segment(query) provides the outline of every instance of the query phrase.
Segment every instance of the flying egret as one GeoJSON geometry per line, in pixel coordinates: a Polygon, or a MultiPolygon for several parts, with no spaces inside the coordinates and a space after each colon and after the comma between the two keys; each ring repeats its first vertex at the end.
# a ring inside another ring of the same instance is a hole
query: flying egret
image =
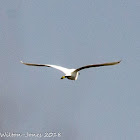
{"type": "Polygon", "coordinates": [[[66,75],[64,76],[62,76],[61,79],[67,78],[68,79],[73,80],[77,80],[79,73],[79,71],[84,69],[94,67],[107,66],[119,64],[121,61],[106,63],[98,64],[94,64],[88,65],[75,69],[70,69],[55,65],[45,64],[37,64],[29,63],[25,63],[21,61],[20,60],[21,63],[29,66],[39,66],[44,67],[42,66],[47,67],[51,67],[57,69],[61,71],[66,75]]]}

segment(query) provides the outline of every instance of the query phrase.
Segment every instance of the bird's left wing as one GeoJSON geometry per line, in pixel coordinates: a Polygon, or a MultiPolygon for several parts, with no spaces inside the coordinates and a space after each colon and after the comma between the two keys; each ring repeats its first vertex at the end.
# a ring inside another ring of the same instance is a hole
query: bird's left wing
{"type": "Polygon", "coordinates": [[[25,63],[22,61],[20,61],[21,63],[29,66],[36,66],[47,67],[51,67],[59,70],[66,74],[69,69],[59,66],[55,65],[45,64],[39,64],[29,63],[25,63]]]}
{"type": "Polygon", "coordinates": [[[99,64],[94,64],[81,67],[75,70],[75,71],[79,71],[84,69],[94,67],[107,66],[119,64],[121,61],[118,61],[116,62],[105,63],[99,64]]]}

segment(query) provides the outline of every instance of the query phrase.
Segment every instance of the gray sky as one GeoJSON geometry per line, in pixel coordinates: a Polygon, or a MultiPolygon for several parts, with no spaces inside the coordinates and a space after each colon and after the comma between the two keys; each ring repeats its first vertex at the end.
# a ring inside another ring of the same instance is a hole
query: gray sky
{"type": "MultiPolygon", "coordinates": [[[[99,1],[95,0],[30,0],[0,0],[0,55],[1,64],[0,75],[0,133],[8,132],[19,133],[32,133],[61,132],[62,136],[53,139],[60,140],[113,140],[136,140],[140,139],[140,73],[140,27],[140,0],[103,0],[99,1]],[[122,59],[121,64],[114,66],[98,68],[93,68],[81,71],[77,81],[71,81],[66,79],[60,80],[63,73],[54,69],[48,68],[29,67],[21,64],[20,59],[26,62],[54,64],[70,68],[77,68],[84,65],[97,63],[117,61],[122,59]]],[[[39,138],[29,137],[28,139],[39,139],[39,138]]],[[[24,137],[15,139],[27,139],[24,137]]],[[[53,138],[42,138],[44,140],[53,138]]],[[[6,140],[9,138],[0,138],[6,140]]]]}

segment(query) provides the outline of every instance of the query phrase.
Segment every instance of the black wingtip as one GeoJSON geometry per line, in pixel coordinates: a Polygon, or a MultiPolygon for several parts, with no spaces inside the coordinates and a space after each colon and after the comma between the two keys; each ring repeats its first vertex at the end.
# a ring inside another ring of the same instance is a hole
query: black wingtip
{"type": "Polygon", "coordinates": [[[119,60],[121,61],[118,61],[119,64],[122,60],[119,60]]]}

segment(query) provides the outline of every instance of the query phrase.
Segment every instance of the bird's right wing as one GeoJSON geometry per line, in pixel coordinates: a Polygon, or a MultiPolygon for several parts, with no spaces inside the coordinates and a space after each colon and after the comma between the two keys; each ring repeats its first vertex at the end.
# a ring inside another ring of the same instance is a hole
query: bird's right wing
{"type": "Polygon", "coordinates": [[[81,67],[75,70],[75,71],[79,71],[84,69],[94,67],[107,66],[119,64],[121,61],[118,61],[116,62],[105,63],[99,64],[94,64],[81,67]]]}
{"type": "Polygon", "coordinates": [[[67,72],[68,70],[69,72],[69,69],[59,66],[55,65],[45,64],[39,64],[29,63],[25,63],[21,61],[20,60],[21,63],[29,66],[36,66],[47,67],[51,67],[59,70],[66,74],[67,72]]]}

